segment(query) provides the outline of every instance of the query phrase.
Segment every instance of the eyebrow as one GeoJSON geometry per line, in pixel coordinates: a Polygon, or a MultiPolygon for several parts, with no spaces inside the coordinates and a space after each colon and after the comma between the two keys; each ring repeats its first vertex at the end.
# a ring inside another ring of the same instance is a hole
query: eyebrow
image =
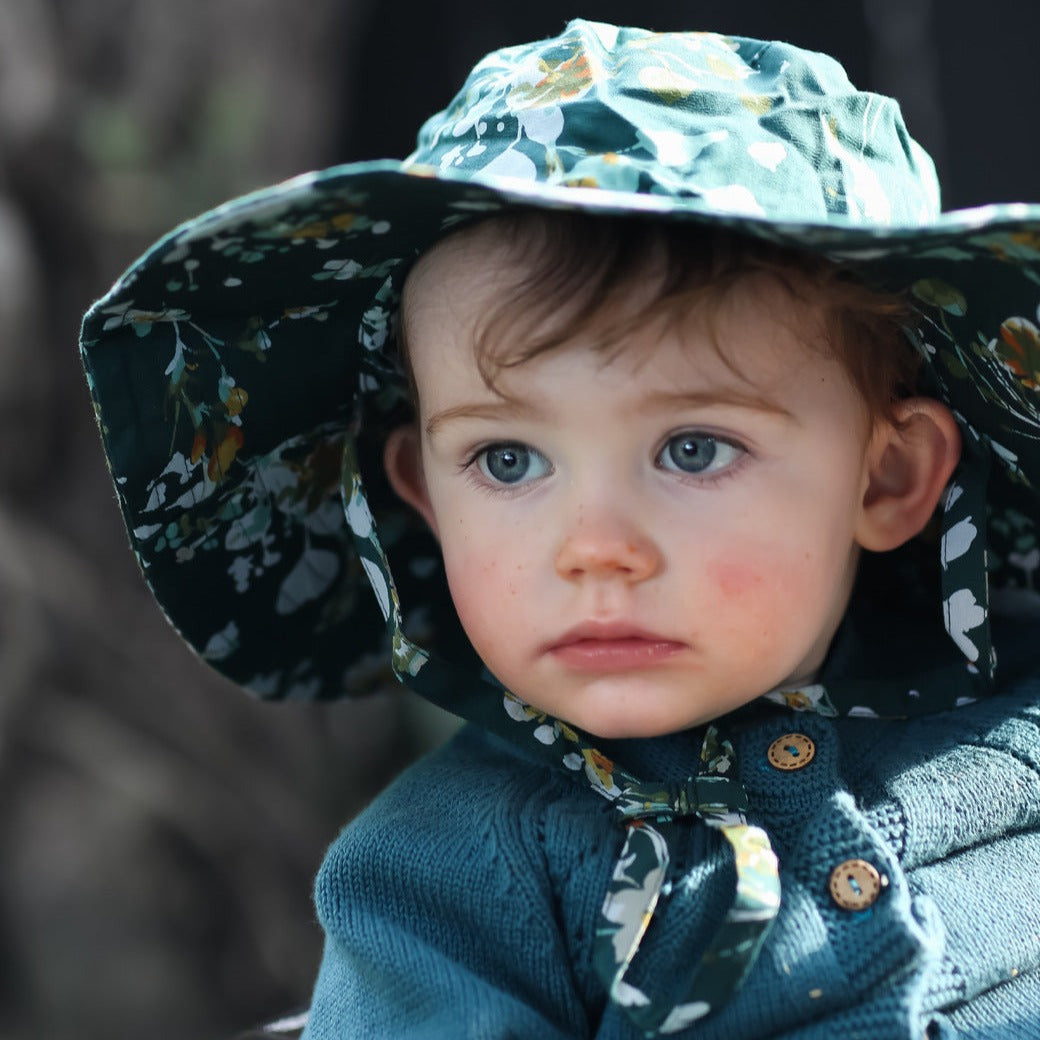
{"type": "Polygon", "coordinates": [[[424,427],[427,436],[431,436],[443,425],[453,420],[466,418],[471,419],[500,419],[506,417],[517,417],[538,418],[544,414],[544,410],[535,403],[530,403],[508,399],[484,403],[465,403],[444,409],[432,415],[426,422],[424,427]]]}
{"type": "MultiPolygon", "coordinates": [[[[726,388],[700,391],[657,391],[646,395],[638,404],[636,411],[655,406],[703,408],[720,405],[773,415],[791,421],[797,421],[797,416],[766,396],[754,393],[743,393],[738,390],[726,388]]],[[[545,410],[535,402],[504,399],[499,401],[484,403],[465,403],[444,409],[431,416],[425,423],[425,433],[431,437],[443,425],[457,419],[500,419],[506,417],[521,417],[535,419],[545,415],[545,410]]]]}
{"type": "Polygon", "coordinates": [[[767,396],[752,392],[744,393],[736,389],[721,388],[701,391],[660,391],[649,394],[645,400],[645,404],[658,404],[674,406],[709,407],[713,405],[721,405],[774,415],[797,422],[797,416],[789,410],[767,396]]]}

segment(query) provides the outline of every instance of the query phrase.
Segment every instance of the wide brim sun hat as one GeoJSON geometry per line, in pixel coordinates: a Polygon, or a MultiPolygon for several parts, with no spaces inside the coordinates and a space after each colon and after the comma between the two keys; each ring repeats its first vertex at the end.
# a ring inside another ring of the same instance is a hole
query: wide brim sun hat
{"type": "MultiPolygon", "coordinates": [[[[1037,381],[1040,377],[1040,206],[1002,205],[942,215],[931,161],[907,134],[894,101],[854,89],[833,59],[786,45],[700,33],[658,34],[575,20],[558,38],[498,51],[478,64],[451,105],[427,122],[409,159],[338,166],[244,196],[186,222],[149,249],[87,313],[82,327],[82,352],[119,501],[146,580],[174,626],[203,659],[263,698],[334,698],[370,690],[387,647],[383,618],[367,589],[369,573],[340,503],[341,459],[352,441],[359,399],[391,408],[404,391],[388,352],[402,283],[414,258],[459,225],[518,205],[707,223],[860,264],[865,277],[910,293],[923,313],[921,334],[956,411],[992,444],[1007,481],[1022,490],[1037,486],[1037,381]]],[[[431,539],[379,485],[378,467],[369,467],[370,505],[393,557],[401,599],[432,643],[455,638],[431,539]]]]}
{"type": "MultiPolygon", "coordinates": [[[[854,89],[838,62],[789,45],[705,33],[657,33],[574,20],[558,37],[494,52],[477,65],[454,100],[425,124],[410,158],[333,167],[239,198],[180,226],[147,251],[85,315],[81,347],[104,444],[134,551],[159,604],[190,647],[229,678],[265,698],[338,698],[381,688],[392,672],[431,700],[494,728],[500,709],[458,627],[432,536],[388,491],[369,430],[397,412],[406,392],[393,350],[397,305],[411,263],[450,231],[507,209],[538,208],[712,225],[848,263],[872,284],[903,294],[921,318],[906,334],[925,358],[935,392],[951,406],[964,433],[964,458],[944,499],[938,547],[943,612],[929,680],[900,685],[894,663],[876,678],[778,695],[792,706],[835,713],[898,715],[945,708],[989,691],[993,668],[988,596],[1032,610],[1040,452],[1040,206],[1003,205],[943,214],[932,162],[907,133],[895,101],[854,89]]],[[[578,733],[505,697],[506,716],[529,726],[534,741],[611,795],[628,790],[632,815],[668,809],[605,767],[578,733]]],[[[672,806],[698,801],[691,789],[661,795],[672,806]]],[[[723,749],[698,779],[711,784],[723,749]]],[[[623,971],[611,993],[624,999],[623,971]]]]}

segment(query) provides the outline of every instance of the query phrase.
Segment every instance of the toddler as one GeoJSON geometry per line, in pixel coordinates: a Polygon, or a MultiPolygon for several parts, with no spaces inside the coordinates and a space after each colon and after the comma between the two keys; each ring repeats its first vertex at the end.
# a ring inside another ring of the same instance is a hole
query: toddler
{"type": "Polygon", "coordinates": [[[319,873],[315,899],[327,942],[304,1036],[611,1038],[1035,1037],[1040,1035],[1040,782],[1040,651],[1035,647],[1040,346],[1040,208],[1014,205],[940,216],[933,169],[889,99],[856,91],[832,59],[783,44],[697,33],[658,34],[575,20],[557,38],[502,50],[482,60],[450,106],[427,123],[409,160],[334,167],[232,202],[176,230],[145,255],[85,317],[82,346],[99,421],[135,550],[157,599],[191,645],[223,672],[265,698],[354,696],[381,686],[386,670],[469,724],[400,778],[334,842],[319,873]]]}

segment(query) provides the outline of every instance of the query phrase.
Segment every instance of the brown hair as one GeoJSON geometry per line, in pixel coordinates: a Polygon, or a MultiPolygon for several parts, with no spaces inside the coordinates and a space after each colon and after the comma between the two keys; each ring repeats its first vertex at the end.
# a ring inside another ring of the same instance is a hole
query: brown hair
{"type": "MultiPolygon", "coordinates": [[[[742,277],[755,272],[767,274],[792,297],[822,317],[822,344],[843,366],[872,416],[891,419],[894,402],[913,394],[920,362],[902,330],[914,320],[914,311],[898,297],[866,285],[848,269],[825,258],[714,227],[636,217],[604,217],[566,211],[514,211],[491,218],[498,239],[528,272],[481,322],[475,345],[476,360],[486,384],[494,389],[497,373],[560,347],[572,340],[593,318],[613,309],[606,335],[597,339],[596,347],[609,356],[623,351],[630,332],[650,318],[674,324],[700,307],[710,326],[730,291],[742,277]],[[637,282],[647,290],[632,306],[629,288],[637,282]]],[[[402,320],[399,335],[401,359],[411,382],[406,331],[402,320]]],[[[819,338],[802,336],[813,347],[819,338]]]]}

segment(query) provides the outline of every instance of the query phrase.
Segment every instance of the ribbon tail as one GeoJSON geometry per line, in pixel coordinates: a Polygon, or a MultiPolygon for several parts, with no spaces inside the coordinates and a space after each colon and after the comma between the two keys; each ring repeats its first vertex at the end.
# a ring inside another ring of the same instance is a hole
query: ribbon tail
{"type": "Polygon", "coordinates": [[[640,820],[627,825],[625,841],[601,909],[601,921],[595,938],[594,961],[598,973],[608,988],[611,1001],[629,1010],[646,1007],[652,1002],[642,991],[627,982],[626,975],[638,951],[662,893],[669,861],[667,840],[653,824],[640,820]]]}

